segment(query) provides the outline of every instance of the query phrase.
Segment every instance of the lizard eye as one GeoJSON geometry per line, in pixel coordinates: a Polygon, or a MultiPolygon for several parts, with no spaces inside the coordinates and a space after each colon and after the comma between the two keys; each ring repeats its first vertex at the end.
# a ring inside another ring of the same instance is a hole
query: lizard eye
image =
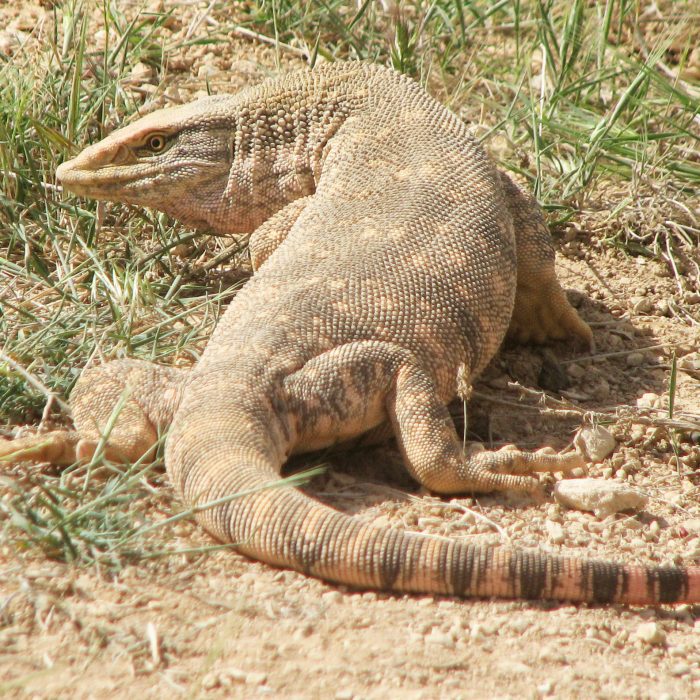
{"type": "Polygon", "coordinates": [[[167,143],[165,136],[161,134],[153,134],[148,138],[146,142],[146,146],[149,151],[153,153],[159,153],[165,150],[167,143]]]}

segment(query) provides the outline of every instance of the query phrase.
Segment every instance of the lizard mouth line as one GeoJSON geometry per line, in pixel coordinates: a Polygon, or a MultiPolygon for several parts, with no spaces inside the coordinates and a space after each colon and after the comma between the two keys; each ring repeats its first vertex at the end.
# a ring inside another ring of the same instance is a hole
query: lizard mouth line
{"type": "Polygon", "coordinates": [[[147,184],[147,179],[152,184],[161,178],[179,171],[185,172],[190,169],[196,169],[200,172],[205,169],[209,171],[221,169],[221,165],[210,161],[197,159],[190,159],[171,164],[160,165],[156,168],[145,162],[129,165],[111,164],[105,165],[92,169],[71,167],[72,160],[58,166],[56,173],[57,179],[66,190],[79,194],[103,191],[113,191],[118,187],[130,186],[136,183],[147,184]]]}

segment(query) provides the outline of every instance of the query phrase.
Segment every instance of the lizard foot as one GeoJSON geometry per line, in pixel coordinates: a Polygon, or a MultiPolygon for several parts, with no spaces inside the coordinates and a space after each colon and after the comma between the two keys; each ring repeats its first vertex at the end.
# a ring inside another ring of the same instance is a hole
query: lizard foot
{"type": "Polygon", "coordinates": [[[68,466],[76,461],[80,436],[76,431],[52,431],[10,440],[0,440],[0,464],[13,464],[21,462],[43,463],[44,462],[61,466],[68,466]]]}
{"type": "Polygon", "coordinates": [[[512,445],[507,445],[497,451],[481,451],[467,455],[462,470],[463,487],[465,491],[486,492],[491,491],[514,490],[537,493],[540,489],[540,482],[531,475],[540,472],[552,472],[561,471],[569,474],[573,469],[585,466],[585,460],[576,451],[562,454],[556,453],[549,447],[533,452],[524,452],[512,445]]]}
{"type": "Polygon", "coordinates": [[[555,278],[550,284],[536,288],[518,285],[515,304],[508,332],[508,338],[521,343],[529,342],[542,343],[554,340],[563,340],[573,336],[593,351],[594,345],[592,331],[586,322],[582,320],[575,308],[569,302],[564,291],[555,278]]]}
{"type": "MultiPolygon", "coordinates": [[[[77,462],[86,463],[92,460],[100,443],[100,439],[87,439],[76,431],[52,431],[10,440],[0,439],[0,465],[27,462],[35,464],[45,463],[63,467],[72,465],[77,462]]],[[[111,441],[104,444],[102,454],[107,459],[122,465],[139,459],[145,462],[151,461],[154,455],[155,439],[149,433],[147,442],[138,443],[134,449],[133,440],[124,440],[122,444],[111,441]]]]}

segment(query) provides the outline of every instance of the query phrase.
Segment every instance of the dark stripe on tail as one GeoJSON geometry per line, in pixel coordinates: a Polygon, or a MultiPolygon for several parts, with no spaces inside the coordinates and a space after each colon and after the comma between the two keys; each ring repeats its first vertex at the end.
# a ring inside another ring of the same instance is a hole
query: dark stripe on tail
{"type": "Polygon", "coordinates": [[[657,568],[649,569],[647,573],[647,591],[650,592],[650,598],[661,603],[673,603],[686,598],[689,591],[689,581],[687,572],[681,568],[659,567],[657,568]]]}
{"type": "Polygon", "coordinates": [[[511,555],[509,566],[509,578],[514,583],[514,594],[527,599],[542,599],[547,586],[548,580],[544,557],[533,552],[521,551],[514,551],[511,555]]]}
{"type": "Polygon", "coordinates": [[[591,602],[602,603],[615,602],[623,571],[623,567],[608,562],[583,560],[581,564],[581,576],[584,599],[591,602]]]}
{"type": "Polygon", "coordinates": [[[383,555],[379,571],[379,575],[380,585],[383,590],[393,590],[396,581],[401,573],[406,555],[406,551],[404,547],[404,533],[394,528],[389,528],[386,534],[383,547],[383,555]]]}
{"type": "Polygon", "coordinates": [[[471,594],[490,595],[488,583],[493,580],[494,573],[493,568],[494,548],[490,547],[487,547],[476,550],[477,558],[476,584],[475,589],[471,594]]]}
{"type": "Polygon", "coordinates": [[[447,581],[451,590],[454,595],[462,597],[466,596],[472,579],[474,563],[474,549],[473,545],[459,545],[455,542],[453,546],[452,565],[450,569],[447,573],[447,581]]]}

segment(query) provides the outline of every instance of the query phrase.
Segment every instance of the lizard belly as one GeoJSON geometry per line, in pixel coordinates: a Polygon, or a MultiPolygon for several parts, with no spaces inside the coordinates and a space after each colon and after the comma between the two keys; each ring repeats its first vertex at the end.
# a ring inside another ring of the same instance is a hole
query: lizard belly
{"type": "Polygon", "coordinates": [[[337,416],[328,413],[311,415],[304,412],[299,416],[299,427],[298,438],[292,450],[293,453],[303,453],[331,447],[341,443],[348,442],[362,435],[368,431],[386,422],[387,414],[382,401],[381,405],[373,406],[368,412],[366,406],[362,406],[360,411],[340,421],[337,416]]]}

